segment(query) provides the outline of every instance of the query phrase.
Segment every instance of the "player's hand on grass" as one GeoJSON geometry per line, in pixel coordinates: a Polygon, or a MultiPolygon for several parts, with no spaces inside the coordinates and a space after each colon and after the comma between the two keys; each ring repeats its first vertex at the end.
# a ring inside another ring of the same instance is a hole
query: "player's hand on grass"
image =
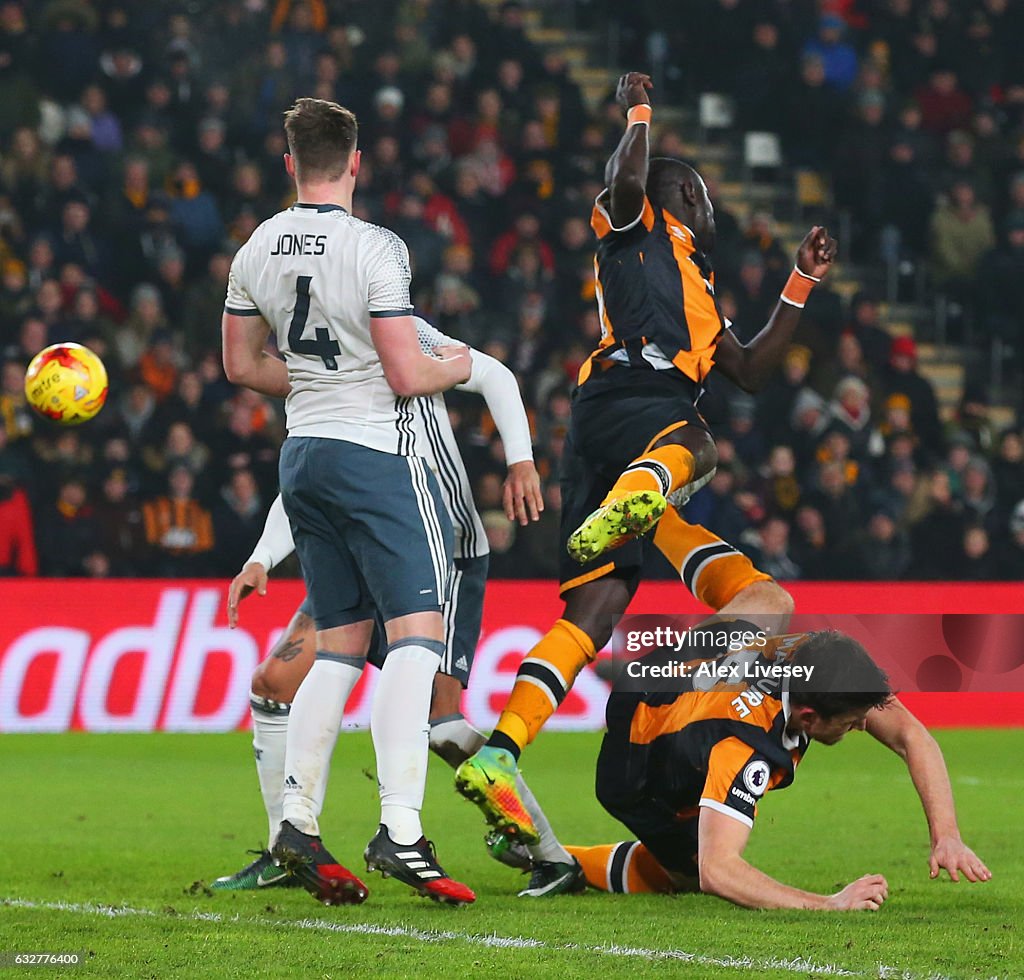
{"type": "Polygon", "coordinates": [[[524,527],[531,521],[538,521],[544,506],[539,475],[533,462],[527,460],[509,465],[504,485],[503,500],[505,515],[511,521],[516,521],[524,527]]]}
{"type": "Polygon", "coordinates": [[[970,882],[979,882],[988,881],[992,876],[990,871],[977,855],[957,837],[941,837],[933,846],[929,861],[931,878],[937,878],[944,868],[953,882],[959,882],[961,872],[970,882]]]}
{"type": "Polygon", "coordinates": [[[852,910],[878,910],[888,896],[888,887],[885,877],[879,874],[870,874],[861,877],[830,897],[826,903],[826,909],[843,911],[852,910]]]}
{"type": "Polygon", "coordinates": [[[650,100],[647,92],[654,87],[649,75],[638,72],[629,72],[619,78],[616,91],[616,102],[626,111],[636,105],[650,105],[650,100]]]}
{"type": "Polygon", "coordinates": [[[796,264],[798,269],[805,274],[820,279],[824,277],[831,267],[837,252],[837,241],[830,237],[827,228],[820,226],[814,226],[808,233],[798,248],[796,264]]]}
{"type": "Polygon", "coordinates": [[[472,361],[469,347],[461,344],[454,344],[434,347],[433,352],[436,357],[445,361],[460,361],[464,373],[460,373],[458,377],[452,384],[460,384],[469,380],[472,368],[472,361]]]}
{"type": "Polygon", "coordinates": [[[241,600],[245,598],[255,590],[260,595],[266,595],[268,578],[267,571],[261,562],[251,562],[234,578],[229,588],[228,601],[228,620],[230,628],[235,628],[238,623],[238,606],[241,600]]]}

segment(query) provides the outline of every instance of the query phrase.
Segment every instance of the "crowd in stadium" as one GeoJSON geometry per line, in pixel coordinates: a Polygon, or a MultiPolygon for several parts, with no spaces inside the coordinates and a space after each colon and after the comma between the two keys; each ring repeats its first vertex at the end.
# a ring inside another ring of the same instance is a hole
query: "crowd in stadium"
{"type": "MultiPolygon", "coordinates": [[[[219,0],[188,16],[172,4],[78,0],[0,1],[0,574],[232,576],[252,549],[275,491],[282,407],[226,383],[219,360],[220,318],[231,255],[261,221],[291,202],[280,113],[300,94],[336,99],[358,113],[363,156],[355,212],[395,230],[410,245],[417,309],[443,330],[502,359],[517,373],[531,413],[548,508],[540,525],[516,529],[500,513],[503,454],[491,421],[471,395],[449,400],[492,546],[493,576],[554,577],[559,461],[576,369],[600,338],[588,217],[623,122],[612,101],[590,114],[562,56],[529,43],[520,2],[485,7],[474,0],[219,0]],[[111,375],[109,404],[92,423],[66,430],[40,420],[25,406],[22,376],[32,354],[57,341],[80,341],[100,353],[111,375]]],[[[975,331],[1024,346],[1024,15],[1008,0],[864,0],[826,4],[793,0],[632,3],[621,52],[638,69],[668,50],[654,106],[712,89],[735,97],[739,123],[779,132],[789,164],[814,167],[831,178],[837,203],[853,216],[849,253],[860,266],[879,262],[886,247],[929,264],[932,281],[966,311],[975,331]]],[[[918,372],[915,341],[887,333],[880,298],[865,290],[847,304],[827,284],[816,290],[778,377],[755,399],[714,378],[701,406],[714,429],[721,461],[714,481],[691,502],[686,515],[751,553],[762,569],[781,579],[1024,578],[1024,443],[1020,429],[994,430],[984,378],[967,386],[955,422],[942,424],[931,383],[918,372]]],[[[765,323],[794,260],[761,212],[742,224],[720,206],[715,260],[719,305],[745,340],[765,323]]],[[[596,0],[578,11],[595,28],[621,13],[596,0]]],[[[678,154],[679,133],[655,125],[658,153],[678,154]]]]}

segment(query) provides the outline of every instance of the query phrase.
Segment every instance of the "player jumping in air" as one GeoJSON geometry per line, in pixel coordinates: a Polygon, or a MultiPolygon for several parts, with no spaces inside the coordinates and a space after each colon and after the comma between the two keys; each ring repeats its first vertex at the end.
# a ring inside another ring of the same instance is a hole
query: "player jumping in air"
{"type": "MultiPolygon", "coordinates": [[[[703,891],[746,907],[833,910],[876,910],[886,900],[889,885],[881,874],[867,874],[833,894],[817,894],[783,884],[753,867],[743,856],[761,797],[769,790],[787,787],[811,741],[833,746],[852,730],[866,730],[904,760],[925,812],[931,838],[930,871],[934,879],[944,868],[953,880],[988,881],[992,874],[960,837],[951,787],[941,750],[923,725],[891,694],[888,681],[858,642],[835,631],[777,636],[717,658],[717,665],[735,668],[738,679],[708,680],[707,674],[655,681],[642,668],[689,660],[696,671],[702,652],[657,652],[638,659],[620,679],[608,702],[606,732],[597,765],[596,792],[604,808],[636,835],[637,840],[592,847],[567,847],[583,866],[590,886],[615,893],[703,891]],[[803,667],[803,676],[742,680],[759,666],[803,667]]],[[[732,634],[759,630],[757,616],[746,621],[707,622],[697,629],[732,634]]]]}
{"type": "Polygon", "coordinates": [[[581,368],[562,465],[563,615],[524,659],[508,702],[487,745],[457,770],[456,786],[462,794],[479,805],[489,823],[524,843],[535,839],[535,830],[514,791],[518,757],[562,701],[581,669],[595,658],[636,591],[646,546],[652,540],[690,586],[709,562],[739,554],[732,547],[679,517],[676,509],[713,474],[717,456],[712,437],[694,405],[713,366],[748,392],[765,382],[788,346],[810,291],[830,268],[837,247],[824,228],[813,227],[798,249],[796,266],[767,325],[746,345],[740,343],[718,310],[708,258],[715,239],[714,211],[704,181],[690,166],[675,159],[649,159],[650,79],[633,71],[620,79],[616,96],[627,113],[627,128],[606,169],[607,188],[596,200],[591,222],[598,240],[595,264],[602,337],[599,347],[581,368]]]}
{"type": "MultiPolygon", "coordinates": [[[[488,559],[487,543],[442,395],[415,400],[416,419],[427,464],[438,474],[442,495],[455,531],[455,569],[452,595],[445,607],[445,651],[435,681],[430,713],[430,748],[454,768],[480,748],[486,738],[461,715],[461,692],[468,684],[480,630],[488,559]]],[[[303,869],[298,879],[275,864],[269,850],[281,825],[288,715],[296,692],[315,660],[316,632],[308,600],[300,606],[270,656],[254,672],[250,697],[257,773],[268,821],[269,845],[249,865],[234,874],[217,879],[212,886],[215,890],[245,890],[303,882],[317,896],[325,885],[315,863],[303,869]]],[[[459,389],[482,394],[504,444],[508,473],[503,494],[506,516],[523,524],[538,519],[543,503],[533,458],[529,425],[515,376],[501,363],[477,350],[471,350],[472,375],[459,389]]],[[[525,859],[533,875],[522,896],[551,895],[582,888],[584,883],[580,867],[559,844],[527,786],[521,781],[517,788],[540,832],[540,843],[530,847],[525,859]]],[[[294,551],[291,530],[279,496],[271,507],[262,537],[229,591],[228,612],[231,627],[238,623],[238,602],[253,591],[265,595],[268,572],[294,551]]],[[[417,317],[417,331],[425,351],[453,342],[417,317]]],[[[381,668],[386,650],[374,643],[367,660],[381,668]]],[[[319,816],[326,784],[317,785],[316,809],[319,816]]],[[[502,856],[509,861],[519,852],[511,851],[502,856]]],[[[524,867],[520,854],[515,867],[524,867]]]]}
{"type": "Polygon", "coordinates": [[[224,367],[230,380],[271,396],[285,397],[288,433],[280,454],[280,485],[317,625],[315,661],[294,700],[289,721],[283,818],[272,853],[291,872],[327,861],[329,887],[320,897],[329,903],[363,902],[368,891],[355,875],[329,858],[319,837],[316,803],[348,696],[361,675],[374,630],[375,611],[383,618],[388,650],[372,706],[371,723],[381,801],[380,824],[365,850],[367,864],[407,883],[436,900],[458,905],[474,901],[473,891],[446,875],[424,834],[420,819],[427,767],[429,708],[434,678],[445,650],[442,609],[451,585],[453,532],[435,477],[418,454],[412,398],[445,390],[468,379],[472,367],[468,347],[445,346],[426,356],[419,344],[410,297],[411,275],[407,247],[394,233],[353,217],[350,206],[360,165],[355,115],[335,103],[303,97],[285,115],[286,169],[296,182],[298,203],[261,224],[233,259],[222,326],[224,367]],[[263,351],[272,329],[284,361],[263,351]]]}

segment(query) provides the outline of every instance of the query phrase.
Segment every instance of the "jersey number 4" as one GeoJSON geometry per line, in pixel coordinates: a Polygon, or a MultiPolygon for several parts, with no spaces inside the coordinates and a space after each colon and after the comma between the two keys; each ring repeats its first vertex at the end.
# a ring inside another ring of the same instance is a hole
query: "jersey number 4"
{"type": "Polygon", "coordinates": [[[336,358],[341,352],[340,344],[330,336],[329,331],[323,327],[317,327],[314,332],[315,340],[302,339],[308,318],[310,305],[310,290],[311,276],[298,276],[296,283],[296,302],[288,334],[289,347],[293,352],[321,358],[326,369],[332,371],[338,371],[336,358]]]}

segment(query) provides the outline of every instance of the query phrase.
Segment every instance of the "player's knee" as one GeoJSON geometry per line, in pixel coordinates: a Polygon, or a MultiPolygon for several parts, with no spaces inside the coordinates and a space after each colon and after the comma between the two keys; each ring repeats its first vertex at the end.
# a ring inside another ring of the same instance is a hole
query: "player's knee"
{"type": "Polygon", "coordinates": [[[595,650],[600,650],[610,641],[614,627],[625,612],[635,590],[623,579],[608,576],[580,586],[567,593],[564,618],[579,628],[592,640],[595,650]]]}
{"type": "Polygon", "coordinates": [[[271,693],[271,685],[268,680],[264,662],[258,665],[251,677],[251,691],[255,696],[277,700],[271,693]]]}
{"type": "Polygon", "coordinates": [[[695,463],[695,477],[703,476],[715,469],[718,463],[718,450],[713,438],[707,430],[692,426],[694,434],[693,444],[689,448],[694,455],[695,463]]]}
{"type": "Polygon", "coordinates": [[[672,431],[665,436],[655,446],[674,444],[682,445],[691,452],[694,458],[695,466],[694,477],[698,478],[708,473],[718,465],[718,451],[713,438],[709,431],[698,425],[686,425],[672,431]]]}
{"type": "Polygon", "coordinates": [[[794,612],[795,606],[793,598],[789,592],[773,580],[762,580],[751,584],[734,598],[738,600],[742,596],[744,602],[755,606],[764,613],[788,617],[794,612]]]}
{"type": "Polygon", "coordinates": [[[282,703],[291,703],[294,697],[301,679],[294,676],[294,671],[288,669],[288,664],[272,657],[260,664],[253,673],[251,683],[251,690],[254,695],[282,703]]]}

